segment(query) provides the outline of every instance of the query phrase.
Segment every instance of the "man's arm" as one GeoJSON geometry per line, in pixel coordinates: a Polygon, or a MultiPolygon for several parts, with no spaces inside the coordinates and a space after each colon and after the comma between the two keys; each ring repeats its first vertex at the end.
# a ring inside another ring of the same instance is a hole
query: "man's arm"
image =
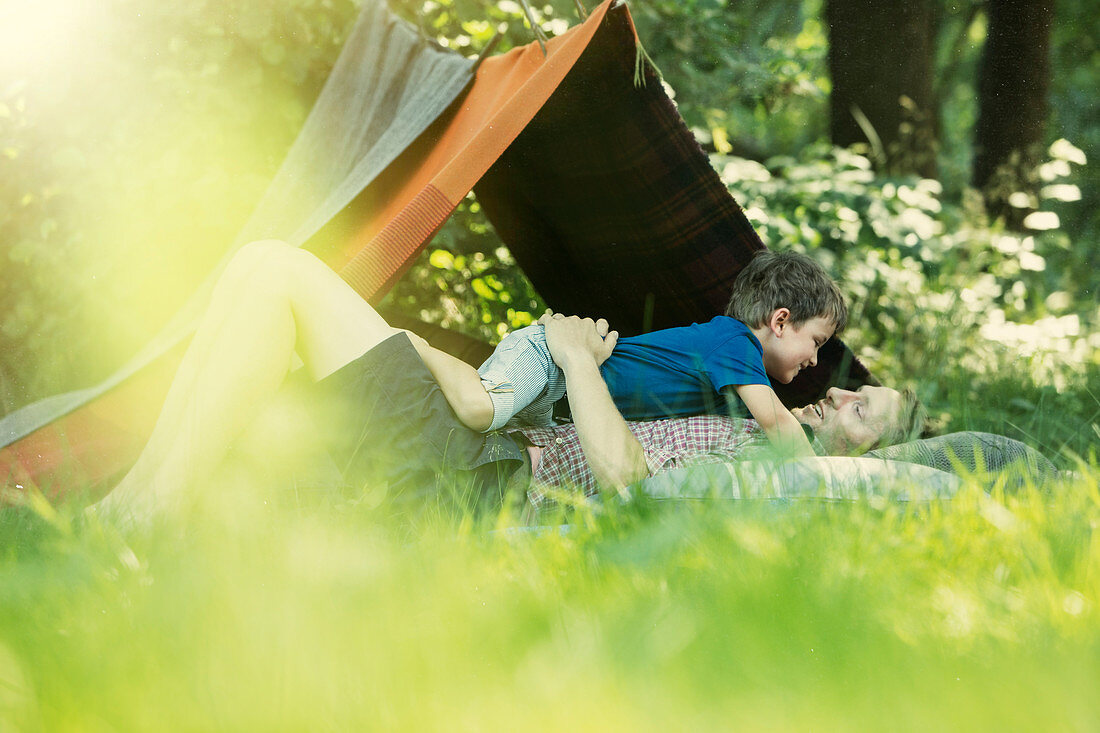
{"type": "Polygon", "coordinates": [[[612,332],[604,340],[591,319],[557,317],[540,319],[546,328],[546,341],[552,356],[565,375],[569,405],[584,455],[598,483],[603,487],[612,487],[617,490],[648,476],[649,470],[642,447],[615,406],[599,371],[599,365],[611,352],[617,335],[612,332]]]}
{"type": "Polygon", "coordinates": [[[797,455],[815,456],[814,452],[800,424],[790,411],[782,404],[771,387],[766,385],[741,385],[734,388],[738,396],[756,421],[765,432],[773,446],[782,451],[789,451],[797,455]]]}

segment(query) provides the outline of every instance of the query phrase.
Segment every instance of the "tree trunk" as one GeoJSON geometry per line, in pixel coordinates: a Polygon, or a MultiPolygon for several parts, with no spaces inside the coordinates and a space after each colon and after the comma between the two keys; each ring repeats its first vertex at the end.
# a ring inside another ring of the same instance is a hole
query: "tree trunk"
{"type": "Polygon", "coordinates": [[[935,28],[934,8],[931,0],[826,0],[825,12],[830,38],[828,59],[833,86],[830,102],[830,132],[834,144],[845,146],[857,143],[869,143],[876,166],[890,173],[917,173],[932,178],[936,171],[936,113],[932,88],[935,28]]]}
{"type": "Polygon", "coordinates": [[[1030,194],[1033,205],[1037,182],[1035,169],[1040,160],[1048,109],[1047,102],[1051,73],[1049,46],[1054,0],[987,0],[988,30],[981,62],[979,84],[979,112],[975,135],[975,156],[973,166],[973,184],[984,192],[990,213],[995,216],[1006,216],[1011,224],[1017,224],[1029,207],[1009,207],[1008,201],[1010,194],[1020,191],[1030,194]]]}

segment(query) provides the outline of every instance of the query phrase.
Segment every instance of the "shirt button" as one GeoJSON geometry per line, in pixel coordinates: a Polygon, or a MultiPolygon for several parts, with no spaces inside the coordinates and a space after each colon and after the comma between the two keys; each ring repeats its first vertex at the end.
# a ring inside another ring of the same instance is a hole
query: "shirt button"
{"type": "Polygon", "coordinates": [[[557,438],[555,438],[555,444],[560,445],[563,443],[563,439],[559,437],[557,438]]]}

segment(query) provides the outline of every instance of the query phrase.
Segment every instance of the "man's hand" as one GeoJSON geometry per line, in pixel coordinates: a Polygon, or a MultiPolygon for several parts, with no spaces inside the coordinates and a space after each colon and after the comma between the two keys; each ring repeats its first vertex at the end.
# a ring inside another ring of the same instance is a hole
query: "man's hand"
{"type": "Polygon", "coordinates": [[[609,323],[603,317],[594,321],[589,318],[582,319],[576,316],[565,316],[548,310],[537,322],[545,327],[547,344],[555,363],[564,370],[567,366],[562,362],[571,359],[591,357],[598,368],[610,356],[617,342],[618,332],[609,330],[609,323]]]}
{"type": "Polygon", "coordinates": [[[600,486],[617,490],[646,476],[648,468],[644,452],[616,407],[600,374],[599,366],[610,354],[617,340],[617,333],[608,330],[606,321],[548,314],[539,320],[545,326],[547,345],[553,358],[565,375],[570,409],[584,455],[600,486]]]}

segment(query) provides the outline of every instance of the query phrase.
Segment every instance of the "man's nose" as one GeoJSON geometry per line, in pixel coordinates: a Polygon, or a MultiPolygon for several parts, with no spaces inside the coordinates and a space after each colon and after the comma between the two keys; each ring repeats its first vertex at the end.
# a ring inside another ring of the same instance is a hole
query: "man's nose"
{"type": "Polygon", "coordinates": [[[836,387],[832,387],[827,390],[827,398],[836,406],[843,404],[859,396],[855,392],[836,387]]]}

